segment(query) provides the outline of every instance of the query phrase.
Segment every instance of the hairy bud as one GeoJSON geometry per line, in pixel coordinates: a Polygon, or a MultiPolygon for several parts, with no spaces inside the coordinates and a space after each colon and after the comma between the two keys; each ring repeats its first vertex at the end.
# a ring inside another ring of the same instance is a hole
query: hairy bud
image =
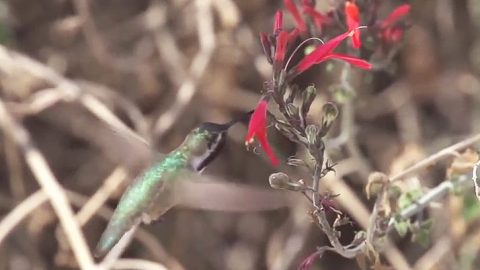
{"type": "Polygon", "coordinates": [[[276,172],[278,173],[274,173],[269,176],[269,182],[271,187],[275,189],[282,189],[294,191],[304,191],[306,188],[305,184],[301,181],[295,181],[291,180],[289,176],[287,174],[280,172],[276,172]]]}
{"type": "Polygon", "coordinates": [[[286,109],[287,113],[290,117],[294,117],[296,118],[298,117],[298,113],[299,111],[297,107],[297,105],[296,107],[293,103],[289,103],[286,105],[286,109]]]}
{"type": "Polygon", "coordinates": [[[316,89],[313,85],[309,85],[302,93],[302,102],[300,107],[300,111],[301,115],[305,118],[316,96],[316,89]]]}
{"type": "Polygon", "coordinates": [[[308,125],[305,130],[308,143],[311,145],[317,145],[320,139],[318,135],[319,135],[319,131],[320,131],[318,126],[311,124],[312,125],[308,125]]]}
{"type": "Polygon", "coordinates": [[[326,135],[330,128],[333,123],[337,117],[339,113],[337,107],[334,103],[330,102],[328,102],[323,106],[322,113],[322,119],[321,130],[319,136],[322,137],[326,135]]]}

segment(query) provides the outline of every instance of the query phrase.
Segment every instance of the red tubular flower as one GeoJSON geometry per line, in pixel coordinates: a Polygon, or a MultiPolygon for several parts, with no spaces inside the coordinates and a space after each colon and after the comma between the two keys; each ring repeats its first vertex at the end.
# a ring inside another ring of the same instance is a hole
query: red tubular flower
{"type": "Polygon", "coordinates": [[[297,7],[293,1],[294,0],[284,0],[284,3],[286,7],[292,15],[294,19],[298,29],[299,29],[300,33],[305,33],[307,29],[306,30],[306,25],[297,7]]]}
{"type": "Polygon", "coordinates": [[[404,30],[402,26],[395,26],[396,22],[404,17],[409,14],[411,7],[409,4],[405,4],[398,7],[390,13],[386,19],[381,22],[379,26],[380,28],[380,37],[384,42],[389,43],[393,43],[397,42],[402,38],[404,30]]]}
{"type": "Polygon", "coordinates": [[[296,28],[292,30],[288,35],[288,43],[290,43],[294,41],[299,35],[299,30],[296,28]]]}
{"type": "Polygon", "coordinates": [[[400,41],[403,36],[404,31],[405,30],[399,27],[391,27],[384,29],[381,33],[381,37],[384,42],[389,43],[395,43],[400,41]]]}
{"type": "Polygon", "coordinates": [[[315,10],[314,7],[306,5],[304,5],[303,8],[303,13],[309,16],[313,19],[315,26],[320,30],[322,29],[323,25],[332,23],[331,22],[331,18],[315,10]]]}
{"type": "Polygon", "coordinates": [[[411,6],[408,4],[403,4],[392,11],[386,19],[381,22],[380,26],[381,28],[385,28],[389,27],[402,18],[407,15],[408,15],[411,9],[411,6]]]}
{"type": "Polygon", "coordinates": [[[276,44],[275,55],[274,59],[276,63],[283,63],[283,60],[284,62],[286,52],[288,40],[289,40],[289,33],[286,31],[280,31],[278,35],[277,34],[276,44]]]}
{"type": "Polygon", "coordinates": [[[310,268],[316,260],[320,257],[321,253],[318,251],[316,251],[303,260],[303,262],[299,265],[298,270],[306,270],[310,269],[310,268]]]}
{"type": "Polygon", "coordinates": [[[295,76],[315,65],[330,59],[338,59],[349,63],[357,67],[364,69],[371,69],[371,64],[364,60],[354,57],[346,55],[333,53],[333,50],[340,45],[340,43],[348,37],[354,35],[354,31],[349,31],[338,36],[328,41],[324,44],[320,45],[311,53],[303,58],[293,70],[293,76],[295,76]]]}
{"type": "Polygon", "coordinates": [[[331,53],[325,57],[325,60],[332,59],[338,59],[349,63],[353,65],[362,69],[368,70],[372,68],[372,65],[368,62],[362,59],[361,59],[347,55],[334,53],[331,53]]]}
{"type": "Polygon", "coordinates": [[[283,14],[280,10],[276,12],[275,17],[273,31],[274,35],[275,34],[280,31],[282,30],[283,26],[283,14]]]}
{"type": "Polygon", "coordinates": [[[361,47],[360,32],[361,31],[357,28],[360,26],[360,16],[358,6],[353,2],[349,1],[345,2],[345,9],[346,23],[349,31],[353,31],[352,40],[352,47],[357,49],[361,47]]]}
{"type": "Polygon", "coordinates": [[[260,101],[254,111],[249,122],[248,131],[245,140],[245,144],[248,145],[254,141],[255,136],[274,166],[278,166],[279,161],[273,152],[269,144],[267,137],[267,115],[268,99],[264,98],[260,100],[260,101]]]}

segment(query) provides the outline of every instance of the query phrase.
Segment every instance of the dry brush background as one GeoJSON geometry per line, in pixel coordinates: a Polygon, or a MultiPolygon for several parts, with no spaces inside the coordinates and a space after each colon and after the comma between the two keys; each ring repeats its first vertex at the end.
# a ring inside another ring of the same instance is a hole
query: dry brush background
{"type": "MultiPolygon", "coordinates": [[[[112,133],[107,124],[127,133],[132,129],[162,152],[168,152],[180,143],[187,132],[202,121],[222,122],[253,108],[258,100],[263,83],[270,77],[270,69],[257,39],[259,31],[269,31],[275,10],[282,6],[282,1],[184,0],[171,1],[123,0],[5,0],[0,2],[0,124],[3,130],[0,145],[0,269],[108,269],[264,269],[294,269],[318,246],[328,245],[328,241],[311,219],[309,206],[301,199],[289,209],[244,214],[218,213],[181,209],[170,210],[163,220],[138,231],[123,258],[94,264],[90,253],[128,180],[126,169],[135,170],[149,159],[149,155],[112,133]]],[[[354,70],[355,99],[351,106],[345,108],[331,136],[345,135],[345,143],[328,151],[330,158],[338,163],[336,171],[322,180],[322,188],[341,195],[335,199],[339,209],[351,217],[354,223],[341,227],[342,241],[349,244],[356,232],[367,227],[374,200],[367,200],[365,192],[368,177],[374,170],[396,176],[421,160],[480,131],[480,4],[475,0],[413,0],[412,25],[388,69],[370,73],[354,70]]],[[[472,188],[457,196],[443,196],[422,213],[434,221],[425,246],[392,233],[384,245],[382,261],[398,269],[479,269],[480,213],[472,188]]],[[[264,156],[245,150],[243,139],[247,127],[238,124],[230,132],[226,150],[205,172],[229,180],[267,188],[269,174],[275,171],[264,156]]],[[[476,144],[478,135],[469,144],[450,151],[398,181],[403,188],[434,188],[449,177],[447,170],[456,151],[476,144]]],[[[299,84],[315,83],[320,91],[311,113],[320,117],[321,106],[329,99],[328,88],[342,79],[334,64],[332,72],[320,67],[300,77],[299,84]]],[[[356,262],[327,252],[311,269],[358,269],[356,262]]],[[[299,150],[272,129],[271,139],[285,159],[299,150]]],[[[283,165],[276,170],[287,171],[298,178],[306,178],[301,170],[283,165]]],[[[401,2],[385,1],[385,13],[401,2]]]]}

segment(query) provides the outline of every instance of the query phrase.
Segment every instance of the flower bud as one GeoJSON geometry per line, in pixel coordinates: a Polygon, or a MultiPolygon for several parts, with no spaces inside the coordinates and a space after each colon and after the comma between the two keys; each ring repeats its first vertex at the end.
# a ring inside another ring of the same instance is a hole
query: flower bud
{"type": "Polygon", "coordinates": [[[323,116],[322,117],[321,132],[320,130],[319,136],[322,137],[326,135],[334,121],[337,117],[339,112],[335,104],[331,102],[328,102],[323,106],[322,111],[323,116]]]}
{"type": "Polygon", "coordinates": [[[289,87],[289,91],[290,90],[284,100],[286,104],[293,103],[295,99],[296,96],[300,91],[299,87],[297,85],[293,85],[289,87]]]}
{"type": "Polygon", "coordinates": [[[291,166],[303,166],[307,167],[307,165],[305,161],[304,160],[292,157],[287,160],[287,164],[291,166]]]}
{"type": "Polygon", "coordinates": [[[298,114],[299,110],[298,110],[297,106],[296,106],[292,103],[288,103],[286,106],[286,110],[288,115],[292,117],[298,118],[298,114]]]}
{"type": "Polygon", "coordinates": [[[264,33],[260,33],[260,39],[263,50],[268,62],[271,64],[273,64],[272,48],[272,44],[269,39],[268,35],[264,33]]]}
{"type": "Polygon", "coordinates": [[[287,174],[280,172],[276,172],[278,173],[274,173],[269,176],[269,183],[272,188],[277,189],[282,189],[294,191],[303,191],[307,188],[306,187],[304,183],[300,181],[297,182],[290,179],[290,178],[287,174]]]}
{"type": "Polygon", "coordinates": [[[306,118],[306,116],[316,96],[316,89],[313,85],[309,85],[302,93],[302,103],[300,107],[300,111],[303,118],[306,118]]]}
{"type": "Polygon", "coordinates": [[[318,136],[320,131],[318,126],[311,124],[312,125],[308,125],[305,130],[307,140],[310,145],[317,145],[319,140],[319,138],[318,136]]]}
{"type": "Polygon", "coordinates": [[[277,120],[275,124],[275,128],[278,130],[291,141],[295,142],[299,142],[299,135],[297,131],[291,126],[287,123],[284,122],[280,120],[277,120]]]}

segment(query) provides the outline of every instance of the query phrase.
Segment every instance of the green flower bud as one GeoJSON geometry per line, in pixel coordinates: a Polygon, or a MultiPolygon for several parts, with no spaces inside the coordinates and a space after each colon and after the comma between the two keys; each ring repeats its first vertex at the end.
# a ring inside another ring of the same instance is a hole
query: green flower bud
{"type": "Polygon", "coordinates": [[[293,103],[289,103],[287,104],[286,105],[286,110],[288,115],[292,117],[298,118],[298,114],[299,110],[293,103]]]}
{"type": "Polygon", "coordinates": [[[309,85],[302,93],[302,103],[300,107],[300,111],[304,119],[306,117],[311,106],[316,96],[316,89],[313,85],[309,85]]]}
{"type": "Polygon", "coordinates": [[[299,87],[296,85],[291,85],[289,88],[289,92],[287,94],[285,98],[285,102],[286,104],[293,103],[295,99],[295,98],[300,91],[299,87]]]}
{"type": "Polygon", "coordinates": [[[312,125],[308,125],[305,130],[307,140],[310,145],[317,145],[320,138],[318,136],[320,131],[318,126],[311,124],[312,125]]]}
{"type": "Polygon", "coordinates": [[[278,173],[274,173],[269,176],[269,183],[272,188],[277,189],[281,189],[295,191],[303,191],[307,188],[306,187],[304,183],[300,181],[297,182],[290,179],[290,178],[287,174],[280,172],[276,172],[278,173]]]}
{"type": "Polygon", "coordinates": [[[324,105],[322,111],[323,116],[322,117],[321,132],[320,130],[319,136],[322,137],[326,135],[330,128],[333,123],[337,117],[339,113],[337,107],[334,103],[330,102],[324,105]]]}

